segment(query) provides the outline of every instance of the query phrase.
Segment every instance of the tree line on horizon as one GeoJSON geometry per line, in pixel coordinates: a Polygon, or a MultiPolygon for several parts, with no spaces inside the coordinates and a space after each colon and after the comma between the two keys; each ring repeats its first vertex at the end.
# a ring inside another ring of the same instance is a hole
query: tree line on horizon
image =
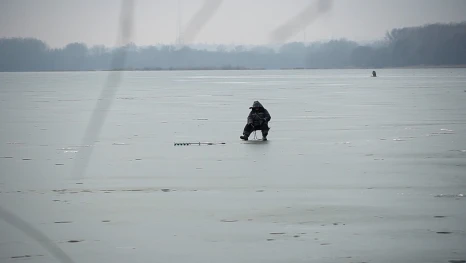
{"type": "Polygon", "coordinates": [[[262,69],[305,68],[372,68],[395,67],[424,66],[453,66],[466,65],[466,22],[445,24],[432,24],[416,27],[397,28],[387,32],[384,39],[364,45],[345,39],[308,43],[296,42],[284,44],[277,49],[266,46],[257,46],[253,47],[237,46],[229,49],[225,46],[219,44],[215,50],[197,49],[187,46],[178,47],[173,45],[165,45],[141,47],[131,44],[123,47],[109,48],[101,45],[89,47],[82,43],[71,43],[62,48],[51,48],[42,40],[31,38],[0,38],[0,71],[4,72],[29,71],[73,71],[96,70],[159,70],[182,69],[262,69]],[[126,51],[126,61],[124,68],[112,68],[112,57],[126,51]]]}

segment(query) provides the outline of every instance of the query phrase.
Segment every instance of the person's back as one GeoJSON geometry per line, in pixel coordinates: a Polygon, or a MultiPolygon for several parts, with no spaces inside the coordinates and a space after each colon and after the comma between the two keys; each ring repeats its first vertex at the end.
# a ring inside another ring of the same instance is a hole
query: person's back
{"type": "Polygon", "coordinates": [[[250,107],[251,111],[248,116],[246,125],[243,132],[243,136],[239,137],[244,140],[248,140],[249,135],[256,130],[261,130],[262,134],[263,140],[267,140],[268,130],[269,132],[268,122],[272,119],[267,109],[264,108],[262,104],[258,101],[254,101],[253,105],[250,107]]]}

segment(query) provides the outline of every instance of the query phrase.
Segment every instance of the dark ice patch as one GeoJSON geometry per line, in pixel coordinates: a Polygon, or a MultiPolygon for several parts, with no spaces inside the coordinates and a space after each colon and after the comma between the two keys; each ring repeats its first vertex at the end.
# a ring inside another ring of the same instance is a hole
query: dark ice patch
{"type": "Polygon", "coordinates": [[[84,241],[82,240],[70,240],[66,242],[70,243],[78,243],[84,241]]]}
{"type": "Polygon", "coordinates": [[[224,219],[220,221],[223,222],[227,222],[229,223],[234,222],[238,222],[238,220],[224,219]]]}

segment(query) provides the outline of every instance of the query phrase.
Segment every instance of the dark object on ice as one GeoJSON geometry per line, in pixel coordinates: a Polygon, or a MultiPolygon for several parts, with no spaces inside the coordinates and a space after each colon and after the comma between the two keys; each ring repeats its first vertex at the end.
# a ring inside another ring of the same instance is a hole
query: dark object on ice
{"type": "Polygon", "coordinates": [[[68,243],[77,243],[82,242],[82,240],[69,240],[68,243]]]}
{"type": "Polygon", "coordinates": [[[372,71],[372,77],[377,77],[376,72],[377,71],[372,71]]]}
{"type": "Polygon", "coordinates": [[[16,256],[10,257],[13,259],[28,258],[32,257],[29,255],[25,255],[23,256],[16,256]]]}
{"type": "Polygon", "coordinates": [[[269,112],[263,106],[259,101],[254,101],[253,105],[250,107],[251,111],[248,116],[247,123],[244,128],[243,135],[239,137],[243,140],[248,140],[250,134],[254,131],[261,130],[263,140],[266,141],[268,133],[270,129],[268,123],[271,119],[269,112]]]}

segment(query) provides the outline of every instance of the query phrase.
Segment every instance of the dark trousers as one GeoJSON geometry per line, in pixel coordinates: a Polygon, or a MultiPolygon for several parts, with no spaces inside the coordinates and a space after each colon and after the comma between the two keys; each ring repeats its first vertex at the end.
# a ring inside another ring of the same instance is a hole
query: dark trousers
{"type": "Polygon", "coordinates": [[[248,137],[252,132],[257,130],[261,130],[263,138],[267,136],[270,129],[268,126],[268,123],[263,123],[263,124],[258,126],[254,126],[251,124],[246,124],[246,126],[244,128],[243,135],[247,136],[248,137]]]}

